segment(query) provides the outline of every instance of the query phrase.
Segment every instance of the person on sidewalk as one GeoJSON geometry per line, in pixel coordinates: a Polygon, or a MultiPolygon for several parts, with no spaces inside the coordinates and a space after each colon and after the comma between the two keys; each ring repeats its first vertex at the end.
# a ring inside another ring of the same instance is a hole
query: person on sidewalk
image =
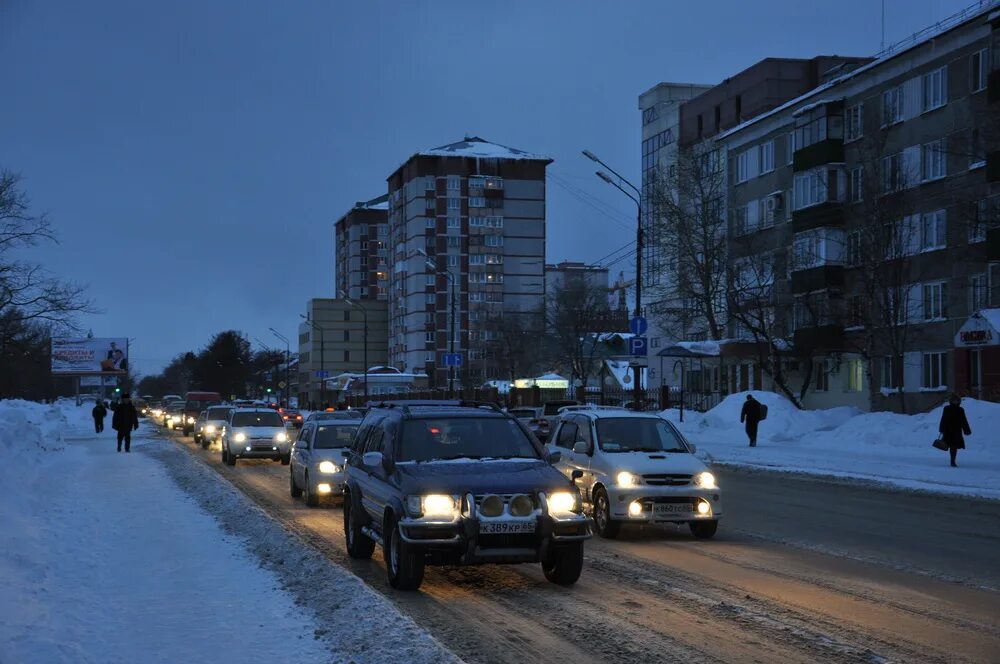
{"type": "Polygon", "coordinates": [[[95,426],[95,433],[102,433],[104,430],[104,421],[107,415],[107,409],[102,400],[98,400],[95,406],[92,410],[92,414],[95,426]]]}
{"type": "Polygon", "coordinates": [[[762,419],[760,403],[749,393],[741,411],[740,422],[745,424],[745,428],[749,441],[749,447],[756,447],[758,427],[759,423],[762,419]]]}
{"type": "Polygon", "coordinates": [[[960,406],[961,398],[956,394],[952,393],[949,398],[949,405],[944,407],[939,426],[939,431],[942,439],[948,446],[950,454],[950,463],[951,467],[957,467],[956,459],[958,450],[966,448],[963,435],[971,435],[971,430],[964,409],[960,406]]]}
{"type": "Polygon", "coordinates": [[[139,423],[137,412],[130,398],[130,393],[124,393],[120,399],[117,406],[114,410],[112,422],[112,427],[117,431],[117,451],[121,453],[123,440],[125,444],[125,452],[130,452],[131,432],[138,429],[139,423]]]}

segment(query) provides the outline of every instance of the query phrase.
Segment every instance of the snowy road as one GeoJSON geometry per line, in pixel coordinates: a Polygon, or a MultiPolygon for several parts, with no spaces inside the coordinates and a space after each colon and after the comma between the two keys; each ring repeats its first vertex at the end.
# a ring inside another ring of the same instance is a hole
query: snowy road
{"type": "Polygon", "coordinates": [[[715,541],[694,541],[687,533],[668,529],[626,533],[622,541],[590,541],[583,578],[570,590],[547,584],[536,565],[455,569],[429,568],[421,593],[399,593],[388,589],[379,553],[372,562],[349,560],[344,549],[340,507],[310,509],[288,496],[288,469],[270,462],[240,462],[236,469],[220,465],[218,452],[206,453],[179,439],[186,449],[225,477],[280,522],[331,559],[349,569],[462,658],[472,662],[574,661],[716,661],[859,662],[886,661],[993,662],[1000,651],[1000,593],[991,589],[1000,586],[1000,503],[923,496],[770,474],[724,472],[721,479],[727,489],[727,517],[715,541]]]}

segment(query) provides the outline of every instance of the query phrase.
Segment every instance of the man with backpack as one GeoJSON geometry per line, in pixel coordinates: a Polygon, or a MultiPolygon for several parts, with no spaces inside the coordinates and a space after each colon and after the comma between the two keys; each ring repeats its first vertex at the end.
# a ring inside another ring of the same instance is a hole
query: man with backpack
{"type": "Polygon", "coordinates": [[[740,419],[741,423],[745,423],[745,429],[749,439],[749,447],[756,447],[757,435],[759,422],[766,418],[767,406],[756,400],[752,395],[748,393],[746,400],[742,409],[740,419]]]}
{"type": "Polygon", "coordinates": [[[112,427],[117,431],[117,449],[120,453],[122,449],[123,440],[125,444],[125,452],[130,452],[131,434],[132,431],[138,429],[139,424],[138,415],[129,393],[124,393],[116,408],[114,408],[114,413],[112,421],[112,427]]]}

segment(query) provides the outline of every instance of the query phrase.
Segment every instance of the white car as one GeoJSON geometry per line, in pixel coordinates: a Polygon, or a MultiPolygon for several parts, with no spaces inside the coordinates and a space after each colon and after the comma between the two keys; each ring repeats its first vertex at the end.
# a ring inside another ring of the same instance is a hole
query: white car
{"type": "Polygon", "coordinates": [[[280,414],[271,409],[240,408],[232,411],[226,424],[221,432],[222,460],[226,465],[235,466],[237,458],[247,458],[280,460],[284,466],[290,463],[291,440],[280,414]]]}
{"type": "Polygon", "coordinates": [[[208,449],[221,435],[221,433],[226,426],[230,415],[234,408],[230,406],[212,406],[203,411],[204,417],[200,417],[198,421],[195,425],[194,434],[194,440],[196,444],[200,444],[203,449],[208,449]]]}
{"type": "Polygon", "coordinates": [[[595,528],[603,538],[616,538],[623,523],[688,523],[693,536],[710,539],[715,534],[722,514],[721,491],[708,467],[694,455],[695,447],[686,441],[673,424],[654,413],[629,411],[621,408],[580,406],[568,409],[561,414],[548,444],[549,450],[562,452],[557,467],[569,477],[577,470],[581,475],[577,482],[583,498],[592,505],[595,528]]]}
{"type": "Polygon", "coordinates": [[[348,418],[308,421],[302,428],[292,451],[290,470],[290,493],[292,497],[300,497],[304,492],[306,504],[311,507],[319,505],[320,499],[326,497],[343,497],[345,479],[344,468],[348,451],[361,422],[361,418],[348,418]]]}

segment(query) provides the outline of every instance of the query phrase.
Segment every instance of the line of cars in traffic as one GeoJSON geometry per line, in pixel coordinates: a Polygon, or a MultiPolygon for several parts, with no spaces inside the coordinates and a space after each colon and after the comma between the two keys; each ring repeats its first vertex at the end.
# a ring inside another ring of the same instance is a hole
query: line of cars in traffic
{"type": "Polygon", "coordinates": [[[554,413],[506,411],[491,403],[460,401],[389,401],[361,411],[318,412],[303,418],[301,428],[274,409],[215,404],[198,415],[191,432],[204,449],[218,441],[223,462],[233,467],[238,459],[274,459],[289,467],[289,492],[312,508],[333,497],[342,503],[347,551],[354,558],[370,558],[376,545],[383,548],[389,585],[401,589],[419,588],[427,565],[470,565],[486,563],[540,563],[547,579],[559,585],[574,584],[582,572],[584,543],[594,531],[603,538],[616,539],[623,524],[686,523],[695,537],[708,538],[715,534],[722,514],[721,492],[714,476],[673,424],[656,414],[568,402],[553,407],[554,413]],[[538,419],[549,423],[542,439],[538,419]]]}

